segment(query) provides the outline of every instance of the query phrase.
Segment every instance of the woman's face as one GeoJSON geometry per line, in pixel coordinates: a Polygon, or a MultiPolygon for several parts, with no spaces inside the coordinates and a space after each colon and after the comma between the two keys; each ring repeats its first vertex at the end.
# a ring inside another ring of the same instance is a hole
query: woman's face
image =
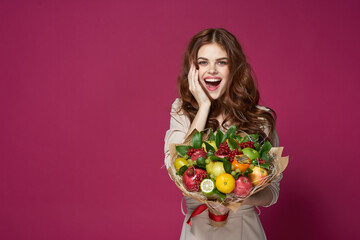
{"type": "Polygon", "coordinates": [[[199,79],[201,83],[213,99],[217,99],[224,94],[227,84],[229,80],[229,61],[228,56],[224,48],[216,43],[214,43],[204,45],[199,49],[198,54],[197,62],[199,67],[199,79]]]}

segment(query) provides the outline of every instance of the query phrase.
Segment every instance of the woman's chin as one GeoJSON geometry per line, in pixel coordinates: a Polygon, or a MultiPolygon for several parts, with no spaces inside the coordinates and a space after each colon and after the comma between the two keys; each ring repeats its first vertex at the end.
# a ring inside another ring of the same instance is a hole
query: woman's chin
{"type": "Polygon", "coordinates": [[[210,96],[212,99],[213,100],[217,100],[219,97],[219,93],[212,92],[208,92],[210,96]]]}

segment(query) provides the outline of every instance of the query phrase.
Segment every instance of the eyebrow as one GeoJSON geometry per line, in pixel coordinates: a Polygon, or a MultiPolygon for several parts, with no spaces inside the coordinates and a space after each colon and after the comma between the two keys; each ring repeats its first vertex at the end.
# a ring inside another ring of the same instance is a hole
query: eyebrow
{"type": "MultiPolygon", "coordinates": [[[[216,59],[217,60],[227,60],[228,58],[227,57],[224,57],[216,59]]],[[[209,60],[206,58],[202,57],[198,57],[198,61],[200,59],[209,60]]]]}

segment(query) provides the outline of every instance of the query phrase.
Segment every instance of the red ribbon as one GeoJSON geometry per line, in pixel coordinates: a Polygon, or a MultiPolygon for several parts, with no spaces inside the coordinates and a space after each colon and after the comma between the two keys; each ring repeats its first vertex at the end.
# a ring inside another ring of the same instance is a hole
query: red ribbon
{"type": "MultiPolygon", "coordinates": [[[[188,223],[191,227],[191,218],[192,218],[200,214],[208,208],[206,204],[201,204],[203,205],[198,206],[193,212],[187,221],[187,225],[188,223]]],[[[219,222],[225,221],[227,218],[229,214],[229,212],[224,215],[216,215],[212,213],[209,210],[209,218],[214,221],[219,222]]]]}
{"type": "Polygon", "coordinates": [[[229,214],[229,212],[224,215],[216,215],[212,213],[209,210],[209,218],[214,221],[217,222],[222,222],[226,220],[229,214]]]}
{"type": "Polygon", "coordinates": [[[207,205],[205,204],[201,204],[203,205],[198,206],[193,212],[189,218],[187,222],[191,227],[191,218],[200,214],[207,209],[207,205]]]}

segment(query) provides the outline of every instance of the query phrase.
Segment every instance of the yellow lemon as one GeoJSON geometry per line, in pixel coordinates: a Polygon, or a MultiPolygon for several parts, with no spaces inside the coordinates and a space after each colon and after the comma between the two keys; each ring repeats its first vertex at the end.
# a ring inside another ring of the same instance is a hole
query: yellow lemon
{"type": "Polygon", "coordinates": [[[188,164],[188,161],[184,158],[177,158],[174,163],[174,164],[176,171],[180,171],[178,170],[183,166],[188,164]]]}
{"type": "Polygon", "coordinates": [[[226,173],[222,173],[224,174],[220,174],[216,179],[216,188],[221,192],[226,194],[231,192],[234,190],[235,186],[235,181],[234,177],[230,174],[226,173]]]}

